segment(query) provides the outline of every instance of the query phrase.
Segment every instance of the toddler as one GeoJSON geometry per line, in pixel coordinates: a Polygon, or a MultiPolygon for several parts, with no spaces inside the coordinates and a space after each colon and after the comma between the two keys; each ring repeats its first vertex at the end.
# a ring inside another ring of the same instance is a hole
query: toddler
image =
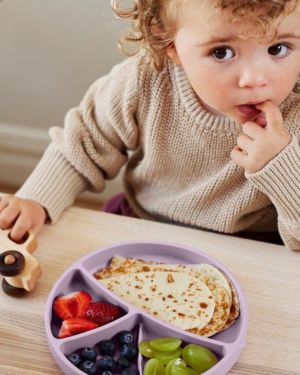
{"type": "Polygon", "coordinates": [[[105,188],[105,179],[113,179],[125,163],[123,204],[138,217],[230,234],[259,232],[265,234],[278,231],[286,246],[294,250],[300,250],[300,46],[300,0],[133,0],[131,9],[122,7],[122,3],[113,1],[113,8],[118,17],[132,20],[133,29],[126,39],[137,44],[136,54],[128,58],[91,86],[78,107],[70,110],[66,116],[64,128],[51,128],[50,133],[52,141],[35,170],[15,196],[4,196],[0,203],[0,228],[12,227],[11,237],[17,241],[29,230],[38,233],[47,219],[54,223],[80,193],[86,190],[100,192],[105,188]]]}

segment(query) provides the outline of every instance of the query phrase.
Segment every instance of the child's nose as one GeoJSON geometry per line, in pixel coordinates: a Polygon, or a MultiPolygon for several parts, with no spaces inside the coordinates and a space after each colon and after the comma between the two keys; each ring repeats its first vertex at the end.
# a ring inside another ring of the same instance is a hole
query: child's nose
{"type": "Polygon", "coordinates": [[[239,81],[239,87],[242,88],[254,88],[263,87],[267,85],[267,69],[259,67],[255,65],[244,68],[240,74],[239,81]]]}

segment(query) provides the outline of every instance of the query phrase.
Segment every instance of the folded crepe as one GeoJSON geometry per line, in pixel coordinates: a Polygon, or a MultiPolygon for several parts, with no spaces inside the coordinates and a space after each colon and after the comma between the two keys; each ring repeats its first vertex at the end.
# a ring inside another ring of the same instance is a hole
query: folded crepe
{"type": "MultiPolygon", "coordinates": [[[[108,285],[107,279],[111,279],[126,275],[135,275],[149,272],[156,273],[158,272],[179,273],[187,275],[194,279],[199,281],[207,287],[211,293],[212,298],[214,302],[214,310],[210,320],[203,327],[203,320],[201,323],[188,328],[190,322],[183,326],[181,321],[180,327],[190,332],[203,336],[211,336],[228,328],[233,324],[239,315],[239,303],[237,294],[232,284],[222,272],[215,267],[209,264],[191,264],[187,265],[181,264],[171,264],[157,263],[140,259],[130,258],[118,256],[114,256],[111,261],[109,266],[96,272],[95,277],[108,286],[108,288],[124,299],[133,304],[146,310],[154,315],[152,309],[147,310],[147,305],[139,305],[134,301],[129,299],[128,289],[122,291],[123,296],[119,295],[116,289],[112,290],[112,285],[108,285]]],[[[173,316],[169,317],[174,325],[177,320],[173,316]]],[[[129,282],[133,278],[129,276],[122,281],[129,282]]],[[[159,318],[166,321],[163,316],[159,316],[159,318]]],[[[165,314],[162,310],[160,314],[165,314]]],[[[155,305],[156,301],[152,299],[155,305]]]]}
{"type": "Polygon", "coordinates": [[[127,274],[99,280],[104,285],[115,294],[136,306],[143,309],[150,314],[164,321],[175,325],[186,330],[195,328],[200,329],[206,326],[211,319],[213,315],[215,307],[215,303],[209,288],[202,282],[183,272],[156,272],[144,272],[127,274]]]}

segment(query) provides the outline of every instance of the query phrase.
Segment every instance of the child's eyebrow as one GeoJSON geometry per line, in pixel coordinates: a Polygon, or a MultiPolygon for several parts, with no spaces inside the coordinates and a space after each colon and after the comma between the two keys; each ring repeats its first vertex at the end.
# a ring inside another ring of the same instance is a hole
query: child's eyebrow
{"type": "MultiPolygon", "coordinates": [[[[205,46],[210,44],[219,43],[226,43],[238,40],[241,38],[237,35],[233,35],[235,36],[219,37],[212,37],[211,39],[206,42],[197,45],[200,47],[205,46]]],[[[276,36],[273,40],[284,39],[288,39],[292,38],[296,39],[300,39],[300,35],[298,35],[294,33],[284,33],[286,34],[281,34],[276,36]]]]}
{"type": "Polygon", "coordinates": [[[197,46],[205,46],[210,44],[219,43],[224,43],[234,41],[240,38],[237,37],[239,36],[230,36],[226,37],[213,37],[209,40],[206,42],[201,43],[197,46]]]}
{"type": "Polygon", "coordinates": [[[294,33],[285,33],[287,34],[282,34],[277,36],[276,39],[286,39],[291,38],[300,39],[300,35],[298,35],[294,33]]]}

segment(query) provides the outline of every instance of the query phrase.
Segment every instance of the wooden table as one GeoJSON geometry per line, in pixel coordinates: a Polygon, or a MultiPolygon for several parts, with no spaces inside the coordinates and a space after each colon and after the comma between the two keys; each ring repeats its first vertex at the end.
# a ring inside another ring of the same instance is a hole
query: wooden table
{"type": "Polygon", "coordinates": [[[46,226],[44,230],[38,237],[39,247],[35,254],[41,263],[43,274],[34,291],[25,298],[18,299],[7,296],[1,291],[0,296],[0,375],[14,375],[61,374],[48,349],[44,328],[44,310],[47,297],[53,285],[61,274],[80,257],[99,248],[109,246],[116,242],[132,240],[159,240],[175,242],[201,249],[220,261],[230,269],[245,290],[249,307],[249,327],[247,347],[229,374],[250,375],[293,375],[300,374],[300,253],[290,251],[282,246],[269,244],[187,228],[112,215],[80,208],[73,207],[64,213],[58,224],[46,226]]]}

